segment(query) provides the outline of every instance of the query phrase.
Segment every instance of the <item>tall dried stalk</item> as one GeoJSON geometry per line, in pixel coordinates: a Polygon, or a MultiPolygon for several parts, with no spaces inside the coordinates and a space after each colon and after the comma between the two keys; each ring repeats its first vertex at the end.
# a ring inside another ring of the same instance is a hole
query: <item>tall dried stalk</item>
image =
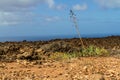
{"type": "Polygon", "coordinates": [[[76,29],[78,35],[81,43],[82,44],[82,48],[84,48],[84,44],[81,36],[80,33],[78,25],[76,16],[72,10],[70,10],[70,17],[72,20],[76,29]]]}

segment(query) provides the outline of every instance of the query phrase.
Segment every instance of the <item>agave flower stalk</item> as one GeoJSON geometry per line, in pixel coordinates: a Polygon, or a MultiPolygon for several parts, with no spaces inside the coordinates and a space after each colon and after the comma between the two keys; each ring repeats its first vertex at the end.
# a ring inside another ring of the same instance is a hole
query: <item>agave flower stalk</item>
{"type": "Polygon", "coordinates": [[[78,25],[76,16],[72,10],[70,10],[70,17],[73,22],[77,32],[79,38],[82,46],[84,49],[84,44],[80,33],[78,25]]]}

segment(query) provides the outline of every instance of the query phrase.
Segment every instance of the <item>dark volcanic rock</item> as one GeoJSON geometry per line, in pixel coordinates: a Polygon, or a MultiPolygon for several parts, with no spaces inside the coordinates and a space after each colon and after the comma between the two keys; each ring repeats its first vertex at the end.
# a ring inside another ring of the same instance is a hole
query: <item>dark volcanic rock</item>
{"type": "MultiPolygon", "coordinates": [[[[0,60],[4,61],[5,60],[9,60],[14,61],[16,59],[27,59],[32,60],[39,59],[45,59],[45,57],[50,55],[51,53],[58,52],[63,52],[67,53],[74,52],[79,52],[81,49],[81,44],[79,39],[75,38],[73,39],[59,39],[48,41],[39,41],[31,42],[33,41],[29,42],[28,41],[18,42],[6,42],[0,43],[0,60]],[[43,57],[44,55],[44,58],[43,57]]],[[[120,50],[120,37],[118,36],[111,36],[113,37],[101,38],[89,38],[83,39],[84,44],[86,47],[90,45],[93,45],[104,48],[111,51],[111,54],[115,54],[117,53],[113,51],[120,50]]]]}
{"type": "Polygon", "coordinates": [[[79,51],[79,48],[76,48],[75,45],[72,44],[64,41],[56,41],[58,42],[54,42],[47,44],[44,45],[40,48],[47,52],[73,52],[77,50],[78,49],[79,51]]]}

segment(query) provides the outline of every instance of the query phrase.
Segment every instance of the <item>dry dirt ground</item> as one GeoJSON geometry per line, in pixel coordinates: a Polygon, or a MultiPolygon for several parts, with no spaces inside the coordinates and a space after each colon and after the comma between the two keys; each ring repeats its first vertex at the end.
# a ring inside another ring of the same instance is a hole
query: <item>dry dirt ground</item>
{"type": "Polygon", "coordinates": [[[0,62],[0,80],[120,80],[120,60],[119,58],[111,57],[80,57],[82,58],[77,58],[69,60],[61,61],[47,61],[47,62],[40,65],[39,63],[39,65],[34,62],[28,62],[24,60],[16,60],[16,62],[7,63],[3,62],[0,62]]]}

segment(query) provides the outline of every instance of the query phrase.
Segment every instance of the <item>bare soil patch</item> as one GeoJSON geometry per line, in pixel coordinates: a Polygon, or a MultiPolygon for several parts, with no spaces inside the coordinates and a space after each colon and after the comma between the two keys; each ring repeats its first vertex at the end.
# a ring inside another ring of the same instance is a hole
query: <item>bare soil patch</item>
{"type": "Polygon", "coordinates": [[[44,63],[41,65],[33,65],[32,62],[25,62],[24,60],[20,62],[5,63],[1,63],[0,66],[0,80],[120,80],[120,59],[118,59],[111,57],[86,57],[88,58],[83,58],[73,59],[66,61],[53,61],[44,63]]]}

